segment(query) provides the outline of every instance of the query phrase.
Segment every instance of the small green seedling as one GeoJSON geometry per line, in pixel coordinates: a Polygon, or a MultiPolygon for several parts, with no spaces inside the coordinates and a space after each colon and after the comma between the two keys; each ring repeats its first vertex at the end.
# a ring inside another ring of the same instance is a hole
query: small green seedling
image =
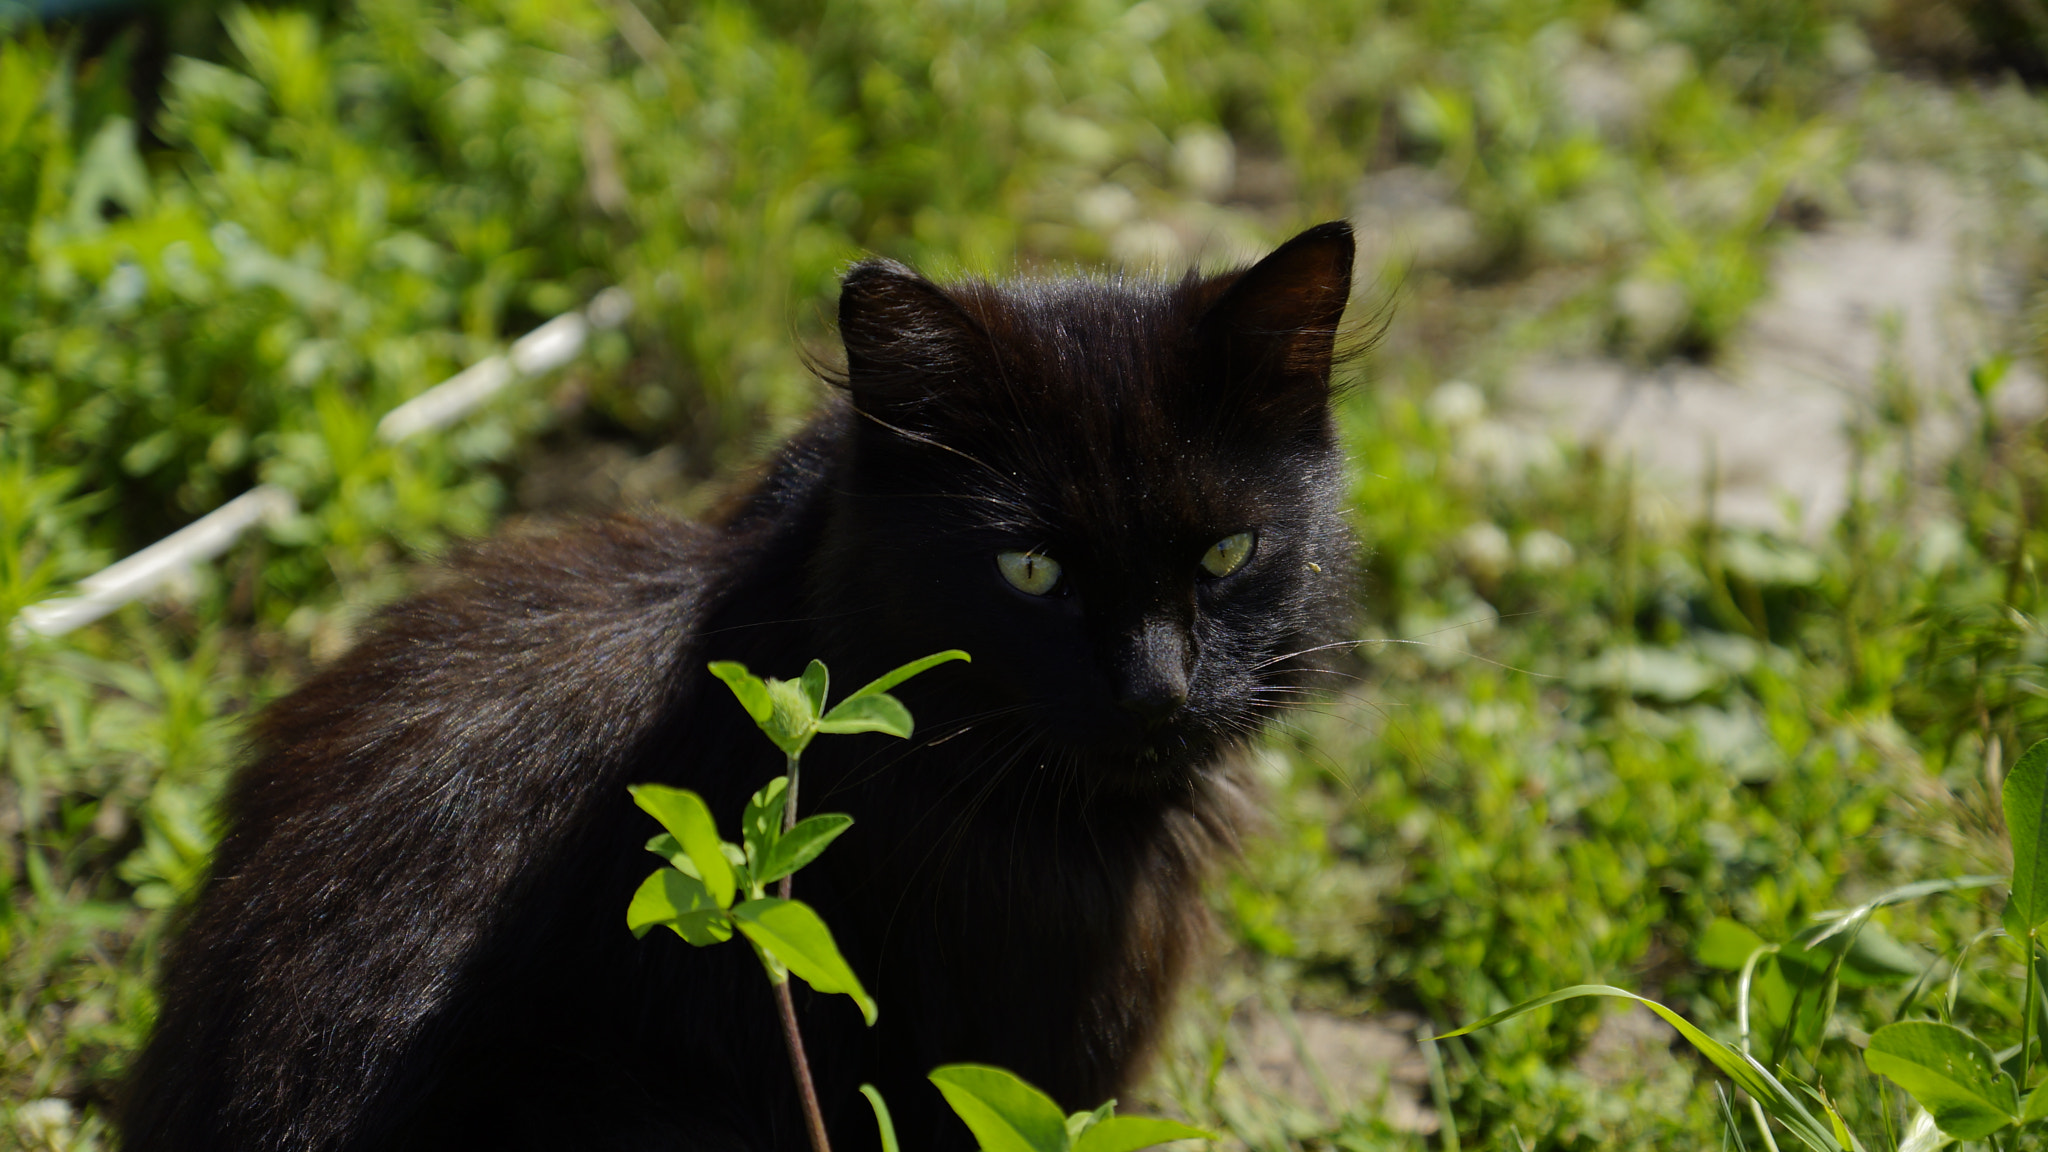
{"type": "MultiPolygon", "coordinates": [[[[774,778],[751,797],[742,816],[742,842],[722,840],[709,808],[695,792],[652,783],[629,788],[634,800],[665,828],[646,847],[669,863],[646,878],[628,905],[627,924],[638,939],[655,927],[666,927],[699,948],[725,942],[737,931],[753,945],[773,986],[814,1152],[830,1152],[787,981],[792,973],[818,992],[847,995],[855,1001],[868,1025],[874,1025],[879,1010],[839,951],[828,927],[812,908],[791,897],[791,878],[853,823],[844,814],[825,814],[798,820],[797,801],[800,755],[818,733],[881,732],[905,739],[913,733],[913,718],[888,690],[935,665],[971,658],[957,648],[912,661],[870,682],[828,710],[829,674],[824,664],[813,659],[797,681],[758,678],[737,662],[713,662],[708,669],[730,687],[742,706],[787,758],[788,774],[774,778]],[[777,896],[767,895],[768,884],[778,884],[777,896]]],[[[886,1132],[890,1128],[878,1094],[866,1088],[886,1132]]]]}
{"type": "Polygon", "coordinates": [[[628,925],[637,936],[664,925],[693,945],[706,946],[730,939],[736,929],[756,946],[773,982],[781,985],[792,971],[818,991],[851,995],[872,1025],[877,1009],[840,955],[827,927],[811,908],[790,898],[789,877],[817,857],[853,820],[833,813],[797,820],[796,787],[801,753],[819,733],[881,732],[907,739],[914,729],[909,711],[887,691],[922,671],[949,661],[970,659],[964,651],[949,650],[911,662],[881,676],[826,710],[829,674],[823,662],[812,660],[798,681],[758,678],[737,662],[713,662],[708,668],[729,686],[747,712],[787,757],[789,772],[770,781],[751,798],[742,817],[742,843],[722,840],[707,805],[694,792],[653,784],[629,788],[636,802],[667,829],[648,842],[648,849],[671,864],[646,878],[628,908],[628,925]],[[767,896],[766,886],[781,881],[779,896],[767,896]],[[743,891],[748,899],[734,906],[743,891]]]}

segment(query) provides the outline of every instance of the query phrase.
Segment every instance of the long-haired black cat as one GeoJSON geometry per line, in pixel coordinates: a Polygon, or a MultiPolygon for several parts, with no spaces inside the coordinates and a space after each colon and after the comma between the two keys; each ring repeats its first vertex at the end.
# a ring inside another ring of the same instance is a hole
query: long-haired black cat
{"type": "Polygon", "coordinates": [[[123,1123],[129,1149],[800,1149],[806,1140],[767,982],[746,948],[693,949],[664,931],[636,941],[623,923],[629,895],[656,863],[641,847],[656,828],[625,790],[648,780],[696,789],[728,826],[782,761],[705,663],[723,658],[791,678],[815,655],[846,685],[946,647],[973,653],[901,688],[919,733],[820,740],[805,758],[805,810],[849,812],[857,822],[798,882],[882,1008],[871,1030],[848,998],[795,991],[828,1127],[843,1152],[877,1144],[861,1081],[883,1089],[910,1152],[971,1147],[924,1073],[946,1061],[1011,1068],[1072,1109],[1097,1105],[1138,1075],[1201,933],[1200,877],[1234,837],[1244,797],[1224,758],[1310,675],[1301,653],[1335,637],[1346,615],[1351,540],[1340,520],[1341,465],[1329,409],[1332,347],[1348,295],[1354,241],[1337,222],[1305,231],[1250,269],[1162,284],[1086,279],[938,287],[898,264],[873,259],[849,271],[838,312],[848,362],[835,399],[724,518],[707,525],[626,519],[473,549],[421,594],[389,610],[354,651],[261,717],[255,760],[234,781],[212,877],[167,961],[159,1024],[133,1074],[123,1123]]]}

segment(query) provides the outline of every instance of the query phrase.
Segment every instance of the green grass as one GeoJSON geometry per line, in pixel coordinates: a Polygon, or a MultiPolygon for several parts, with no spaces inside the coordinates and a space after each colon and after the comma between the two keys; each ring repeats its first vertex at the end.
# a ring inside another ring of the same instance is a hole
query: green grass
{"type": "MultiPolygon", "coordinates": [[[[1717,1035],[1732,1034],[1732,975],[1697,958],[1717,917],[1781,941],[1825,911],[1905,880],[2002,870],[2000,815],[1988,769],[2048,732],[2040,578],[2048,457],[2037,430],[1986,422],[1944,472],[1867,489],[1826,538],[1794,545],[1672,521],[1599,456],[1564,448],[1517,477],[1475,469],[1443,381],[1491,380],[1535,353],[1715,358],[1760,292],[1791,207],[1849,211],[1841,175],[1858,158],[1933,163],[1987,188],[2010,252],[2036,274],[2048,197],[2048,106],[2014,86],[1937,85],[1868,66],[1855,4],[1230,2],[626,4],[367,0],[335,12],[229,9],[181,42],[157,106],[132,105],[129,37],[88,58],[67,33],[19,25],[0,42],[0,621],[261,481],[291,489],[303,510],[162,597],[66,637],[6,648],[0,671],[0,1147],[102,1145],[106,1100],[154,1011],[148,981],[172,908],[205,868],[209,803],[236,759],[240,719],[326,657],[452,539],[491,531],[529,466],[594,443],[680,447],[681,505],[791,427],[818,397],[798,350],[823,347],[837,270],[873,250],[945,275],[1238,257],[1350,208],[1359,179],[1398,168],[1440,180],[1460,223],[1452,243],[1360,270],[1390,295],[1388,329],[1345,408],[1356,525],[1371,549],[1361,636],[1345,691],[1290,721],[1259,757],[1275,780],[1274,825],[1215,899],[1235,949],[1200,995],[1151,1096],[1254,1147],[1435,1148],[1366,1109],[1326,1119],[1272,1107],[1230,1066],[1217,1018],[1242,1000],[1348,1015],[1406,1011],[1446,1028],[1567,984],[1613,982],[1670,1002],[1717,1035]],[[371,431],[389,408],[614,282],[640,302],[633,323],[554,378],[528,385],[445,434],[389,447],[371,431]],[[1569,65],[1591,55],[1638,85],[1626,117],[1588,119],[1567,100],[1569,65]]],[[[1441,1046],[1443,1093],[1465,1147],[1562,1149],[1733,1146],[1704,1063],[1662,1048],[1603,1072],[1581,1058],[1611,1007],[1577,1001],[1441,1046]]],[[[1803,1055],[1871,1148],[1886,1147],[1880,1094],[1854,1047],[1899,1007],[1896,988],[1844,990],[1837,1026],[1803,1055]]],[[[1939,898],[1879,915],[1892,938],[1947,956],[1997,919],[1997,892],[1939,898]]],[[[2006,978],[1962,982],[1956,1013],[1995,1041],[2017,1016],[2006,978]]],[[[1873,411],[1862,434],[1873,448],[1901,432],[1873,411]]]]}

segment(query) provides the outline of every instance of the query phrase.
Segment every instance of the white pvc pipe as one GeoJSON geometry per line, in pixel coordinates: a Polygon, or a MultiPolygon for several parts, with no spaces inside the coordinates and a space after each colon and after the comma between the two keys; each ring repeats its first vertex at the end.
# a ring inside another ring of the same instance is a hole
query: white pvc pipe
{"type": "Polygon", "coordinates": [[[377,425],[380,438],[392,444],[424,431],[444,427],[461,418],[521,376],[538,376],[570,362],[582,349],[592,328],[615,328],[632,313],[632,297],[615,286],[598,293],[583,312],[569,312],[556,317],[515,341],[508,356],[491,356],[392,410],[377,425]]]}
{"type": "Polygon", "coordinates": [[[168,537],[80,581],[77,595],[48,600],[23,608],[16,624],[28,632],[56,636],[98,619],[189,567],[222,554],[246,529],[260,522],[275,523],[293,514],[297,503],[288,491],[275,485],[260,485],[168,537]]]}
{"type": "MultiPolygon", "coordinates": [[[[260,522],[275,523],[294,513],[297,504],[290,491],[263,484],[168,537],[80,581],[78,594],[44,601],[22,609],[12,627],[17,641],[26,633],[55,636],[97,620],[128,601],[144,595],[175,574],[224,553],[242,532],[260,522]]],[[[378,435],[389,443],[453,423],[519,377],[539,375],[566,364],[582,350],[592,329],[616,328],[630,316],[634,302],[624,290],[613,286],[598,293],[583,311],[562,314],[515,341],[507,355],[490,356],[387,413],[378,424],[378,435]]]]}
{"type": "Polygon", "coordinates": [[[423,431],[443,427],[459,418],[499,391],[515,377],[513,365],[503,355],[492,355],[392,410],[378,422],[377,431],[383,441],[394,443],[423,431]]]}

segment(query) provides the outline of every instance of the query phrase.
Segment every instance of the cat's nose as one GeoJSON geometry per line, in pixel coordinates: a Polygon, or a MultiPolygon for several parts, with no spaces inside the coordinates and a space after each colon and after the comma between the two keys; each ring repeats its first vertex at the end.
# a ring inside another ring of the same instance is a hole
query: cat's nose
{"type": "Polygon", "coordinates": [[[1171,621],[1148,620],[1126,640],[1118,667],[1118,706],[1153,728],[1164,722],[1185,705],[1188,697],[1191,648],[1185,628],[1171,621]]]}

